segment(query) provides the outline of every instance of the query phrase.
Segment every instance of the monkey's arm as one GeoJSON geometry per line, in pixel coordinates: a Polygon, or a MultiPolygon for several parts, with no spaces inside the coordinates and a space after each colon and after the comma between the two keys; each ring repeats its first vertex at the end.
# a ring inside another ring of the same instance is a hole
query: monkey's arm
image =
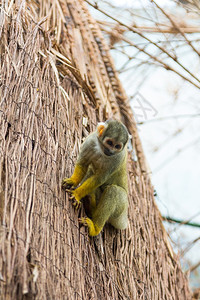
{"type": "Polygon", "coordinates": [[[92,147],[92,141],[91,136],[93,135],[89,135],[84,142],[81,147],[80,150],[73,174],[72,175],[70,178],[64,178],[62,182],[62,187],[64,188],[68,188],[71,186],[72,186],[76,187],[82,180],[86,174],[88,167],[90,163],[90,158],[89,153],[90,155],[90,150],[92,147]]]}
{"type": "Polygon", "coordinates": [[[67,177],[62,180],[62,186],[63,188],[67,188],[71,186],[75,186],[75,187],[81,182],[85,175],[87,170],[87,167],[84,166],[80,164],[75,164],[75,168],[73,173],[71,177],[69,178],[67,178],[67,177]]]}
{"type": "Polygon", "coordinates": [[[72,191],[72,193],[76,201],[78,202],[84,197],[89,194],[90,194],[105,182],[106,182],[107,178],[108,177],[104,175],[106,174],[95,174],[90,177],[85,181],[76,189],[72,191]]]}

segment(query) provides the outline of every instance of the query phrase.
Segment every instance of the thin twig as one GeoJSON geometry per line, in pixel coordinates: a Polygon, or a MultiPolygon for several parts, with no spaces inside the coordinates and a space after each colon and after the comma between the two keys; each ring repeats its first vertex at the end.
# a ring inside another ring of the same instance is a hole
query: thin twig
{"type": "Polygon", "coordinates": [[[181,251],[180,256],[181,257],[182,257],[196,244],[200,239],[200,237],[197,238],[192,241],[193,242],[188,243],[188,244],[185,248],[185,249],[181,251]]]}
{"type": "Polygon", "coordinates": [[[169,216],[162,216],[163,220],[166,221],[170,222],[171,224],[171,222],[178,223],[178,224],[190,226],[200,228],[200,224],[198,223],[186,221],[180,220],[182,219],[173,218],[169,216]]]}
{"type": "Polygon", "coordinates": [[[198,113],[196,114],[186,114],[180,115],[168,116],[160,118],[151,119],[140,122],[137,122],[137,125],[144,125],[148,123],[156,122],[165,121],[172,119],[185,118],[193,118],[200,117],[200,114],[198,113]]]}
{"type": "MultiPolygon", "coordinates": [[[[136,28],[134,28],[118,20],[101,9],[96,5],[92,4],[90,1],[86,0],[84,1],[97,10],[102,13],[106,16],[110,18],[119,24],[130,30],[132,32],[137,34],[146,40],[164,53],[176,63],[193,78],[200,83],[200,79],[198,78],[189,70],[181,63],[178,61],[177,57],[170,54],[166,49],[162,47],[158,44],[143,34],[136,28]]],[[[199,88],[197,85],[195,86],[199,88]]],[[[180,76],[183,77],[183,76],[184,75],[180,76]]]]}
{"type": "Polygon", "coordinates": [[[159,63],[160,65],[161,66],[167,70],[169,70],[175,73],[179,76],[183,78],[185,80],[189,82],[193,85],[199,89],[200,89],[200,86],[195,83],[173,68],[168,64],[159,59],[158,56],[155,56],[148,52],[143,48],[140,47],[125,37],[121,34],[117,33],[117,34],[113,31],[108,30],[104,28],[101,29],[104,30],[104,31],[115,36],[116,35],[119,39],[124,41],[128,43],[130,45],[134,46],[134,47],[142,52],[147,55],[155,61],[159,63]]]}
{"type": "Polygon", "coordinates": [[[159,171],[170,162],[174,159],[175,159],[175,157],[181,153],[186,150],[190,147],[200,142],[200,137],[198,137],[198,138],[189,143],[183,148],[178,149],[171,157],[166,158],[166,160],[161,163],[158,167],[153,170],[153,174],[154,174],[159,171]]]}
{"type": "Polygon", "coordinates": [[[194,52],[196,52],[198,56],[200,55],[199,51],[192,45],[191,41],[188,40],[187,37],[181,27],[179,27],[176,23],[171,17],[171,16],[164,11],[154,0],[152,0],[152,1],[161,12],[169,19],[171,23],[174,27],[177,30],[175,31],[179,31],[184,38],[188,45],[192,48],[194,52]]]}
{"type": "Polygon", "coordinates": [[[200,265],[200,261],[187,270],[188,271],[191,273],[192,272],[196,270],[200,265]]]}

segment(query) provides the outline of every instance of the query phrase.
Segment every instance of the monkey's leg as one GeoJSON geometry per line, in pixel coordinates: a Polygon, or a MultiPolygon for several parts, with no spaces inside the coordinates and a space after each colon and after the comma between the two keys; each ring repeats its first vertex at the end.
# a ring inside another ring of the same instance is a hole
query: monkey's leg
{"type": "Polygon", "coordinates": [[[94,192],[90,194],[90,199],[89,203],[91,212],[93,212],[96,207],[96,197],[94,192]]]}
{"type": "Polygon", "coordinates": [[[94,212],[94,210],[96,207],[96,198],[95,193],[91,193],[93,194],[90,194],[86,196],[82,199],[82,201],[86,215],[90,218],[91,217],[93,212],[94,212]]]}
{"type": "Polygon", "coordinates": [[[81,182],[84,177],[86,173],[87,168],[84,167],[79,164],[76,164],[75,167],[74,171],[71,177],[69,178],[64,178],[62,181],[62,188],[66,189],[72,187],[70,186],[75,186],[75,187],[81,182]]]}
{"type": "Polygon", "coordinates": [[[83,218],[79,221],[88,227],[90,236],[95,236],[99,234],[103,228],[107,220],[112,224],[115,228],[122,229],[126,228],[127,224],[127,210],[128,204],[127,195],[126,191],[122,188],[115,185],[111,185],[106,187],[92,215],[92,219],[87,218],[83,218]]]}
{"type": "MultiPolygon", "coordinates": [[[[108,204],[110,196],[110,186],[104,190],[104,191],[96,207],[93,207],[92,212],[92,219],[85,217],[79,219],[80,223],[88,227],[90,237],[91,236],[95,236],[99,234],[103,228],[103,227],[105,223],[108,219],[110,215],[108,204]]],[[[114,202],[112,207],[110,207],[111,212],[115,210],[114,209],[115,204],[114,202]]]]}
{"type": "Polygon", "coordinates": [[[110,216],[109,220],[108,221],[111,225],[117,229],[125,229],[128,225],[128,198],[126,190],[124,188],[117,186],[113,186],[112,189],[113,191],[115,188],[115,199],[116,203],[115,210],[110,216]]]}
{"type": "Polygon", "coordinates": [[[91,236],[95,236],[99,234],[101,230],[101,229],[98,228],[93,222],[90,218],[86,217],[83,217],[79,219],[79,222],[83,224],[83,225],[88,227],[90,237],[91,236]]]}

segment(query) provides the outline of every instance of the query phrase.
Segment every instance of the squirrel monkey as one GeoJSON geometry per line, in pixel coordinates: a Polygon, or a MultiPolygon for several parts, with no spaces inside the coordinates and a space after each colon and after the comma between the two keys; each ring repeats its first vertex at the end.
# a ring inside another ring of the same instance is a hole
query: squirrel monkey
{"type": "Polygon", "coordinates": [[[128,224],[127,210],[128,208],[128,188],[126,164],[127,160],[127,150],[128,132],[126,127],[121,122],[114,120],[109,120],[104,123],[99,123],[95,132],[92,133],[86,138],[81,147],[75,167],[73,175],[69,178],[64,178],[62,182],[62,187],[65,189],[72,187],[76,189],[68,190],[72,195],[75,201],[75,205],[78,206],[82,198],[89,195],[89,206],[91,218],[86,217],[79,219],[81,223],[88,227],[90,236],[95,236],[99,234],[103,228],[106,222],[108,222],[117,229],[125,229],[128,224]]]}

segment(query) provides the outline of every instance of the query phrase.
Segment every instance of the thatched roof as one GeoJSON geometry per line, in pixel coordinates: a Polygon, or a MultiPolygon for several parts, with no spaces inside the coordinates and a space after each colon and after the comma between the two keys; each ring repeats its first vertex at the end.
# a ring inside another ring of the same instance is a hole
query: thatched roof
{"type": "Polygon", "coordinates": [[[17,1],[3,2],[0,12],[0,55],[1,59],[0,84],[0,207],[1,229],[0,271],[1,299],[21,299],[26,296],[32,299],[87,299],[191,299],[187,280],[174,253],[171,249],[159,212],[154,201],[153,190],[145,164],[145,159],[127,98],[118,78],[108,49],[97,25],[88,12],[83,0],[49,1],[17,1]],[[86,229],[78,225],[78,215],[84,215],[83,207],[79,212],[74,211],[67,194],[61,190],[61,181],[63,177],[71,175],[82,139],[95,128],[97,123],[110,117],[121,118],[132,136],[132,145],[138,159],[134,161],[130,150],[128,163],[129,177],[129,215],[130,225],[126,231],[118,231],[107,225],[99,238],[89,238],[86,229]]]}

